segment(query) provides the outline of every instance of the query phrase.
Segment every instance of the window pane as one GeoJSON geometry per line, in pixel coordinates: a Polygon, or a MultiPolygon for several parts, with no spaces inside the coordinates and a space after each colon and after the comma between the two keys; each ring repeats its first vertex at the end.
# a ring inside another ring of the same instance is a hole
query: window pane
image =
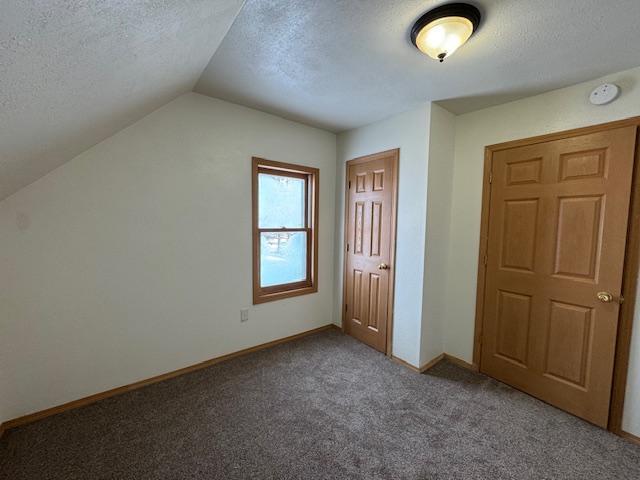
{"type": "Polygon", "coordinates": [[[306,266],[307,232],[270,232],[261,234],[260,243],[260,259],[261,287],[265,287],[302,281],[306,279],[306,266]]]}
{"type": "Polygon", "coordinates": [[[259,228],[300,228],[305,227],[304,221],[305,217],[304,207],[305,203],[305,181],[299,178],[261,173],[258,177],[259,201],[259,228]]]}

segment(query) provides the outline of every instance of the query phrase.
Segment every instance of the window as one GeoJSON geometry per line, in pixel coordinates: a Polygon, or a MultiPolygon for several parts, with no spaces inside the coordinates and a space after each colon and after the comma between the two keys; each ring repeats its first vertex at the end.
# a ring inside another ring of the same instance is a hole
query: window
{"type": "Polygon", "coordinates": [[[310,293],[317,292],[318,196],[319,169],[266,160],[253,157],[253,290],[254,304],[310,293]]]}

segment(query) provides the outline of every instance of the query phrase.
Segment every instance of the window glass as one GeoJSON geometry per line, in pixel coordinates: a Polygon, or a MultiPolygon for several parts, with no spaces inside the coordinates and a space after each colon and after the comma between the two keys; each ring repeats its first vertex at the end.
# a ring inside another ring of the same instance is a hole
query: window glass
{"type": "Polygon", "coordinates": [[[307,278],[307,232],[261,232],[260,237],[260,287],[266,287],[303,281],[307,278]]]}
{"type": "Polygon", "coordinates": [[[259,207],[259,228],[305,228],[305,180],[289,176],[260,173],[258,177],[259,207]]]}

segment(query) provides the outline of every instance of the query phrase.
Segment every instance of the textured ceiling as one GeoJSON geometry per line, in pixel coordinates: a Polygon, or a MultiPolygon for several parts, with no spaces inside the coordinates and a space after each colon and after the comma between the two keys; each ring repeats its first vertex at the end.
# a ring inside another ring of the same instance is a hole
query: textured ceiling
{"type": "Polygon", "coordinates": [[[407,109],[424,100],[437,101],[457,114],[558,88],[640,65],[640,0],[503,0],[472,1],[484,12],[484,20],[477,34],[453,56],[440,64],[421,54],[409,42],[409,31],[412,24],[423,12],[444,2],[431,0],[248,0],[196,86],[196,91],[336,131],[363,125],[407,109]]]}
{"type": "Polygon", "coordinates": [[[42,0],[38,1],[2,0],[0,4],[0,200],[179,95],[191,90],[242,7],[242,0],[42,0]]]}
{"type": "Polygon", "coordinates": [[[639,0],[471,0],[485,13],[482,25],[472,40],[441,65],[418,52],[409,42],[409,27],[423,12],[444,2],[437,0],[245,0],[207,0],[1,0],[0,5],[0,200],[195,86],[196,91],[277,114],[334,131],[357,127],[408,109],[427,100],[437,101],[456,114],[546,91],[640,65],[639,0]]]}

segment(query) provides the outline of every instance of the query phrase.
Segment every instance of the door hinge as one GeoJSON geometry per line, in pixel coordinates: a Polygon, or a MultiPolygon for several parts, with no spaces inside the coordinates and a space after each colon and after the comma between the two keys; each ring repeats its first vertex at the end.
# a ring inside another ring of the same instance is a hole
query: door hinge
{"type": "Polygon", "coordinates": [[[345,304],[345,313],[348,309],[348,304],[345,304]]]}
{"type": "Polygon", "coordinates": [[[486,254],[484,254],[483,261],[484,265],[486,266],[488,263],[488,255],[486,254]]]}
{"type": "Polygon", "coordinates": [[[348,184],[348,189],[352,188],[351,187],[351,182],[349,179],[348,184]]]}
{"type": "Polygon", "coordinates": [[[489,174],[489,183],[492,184],[493,176],[492,170],[489,174]]]}
{"type": "Polygon", "coordinates": [[[349,242],[348,244],[347,242],[346,251],[349,252],[349,247],[350,249],[349,244],[349,242]]]}

